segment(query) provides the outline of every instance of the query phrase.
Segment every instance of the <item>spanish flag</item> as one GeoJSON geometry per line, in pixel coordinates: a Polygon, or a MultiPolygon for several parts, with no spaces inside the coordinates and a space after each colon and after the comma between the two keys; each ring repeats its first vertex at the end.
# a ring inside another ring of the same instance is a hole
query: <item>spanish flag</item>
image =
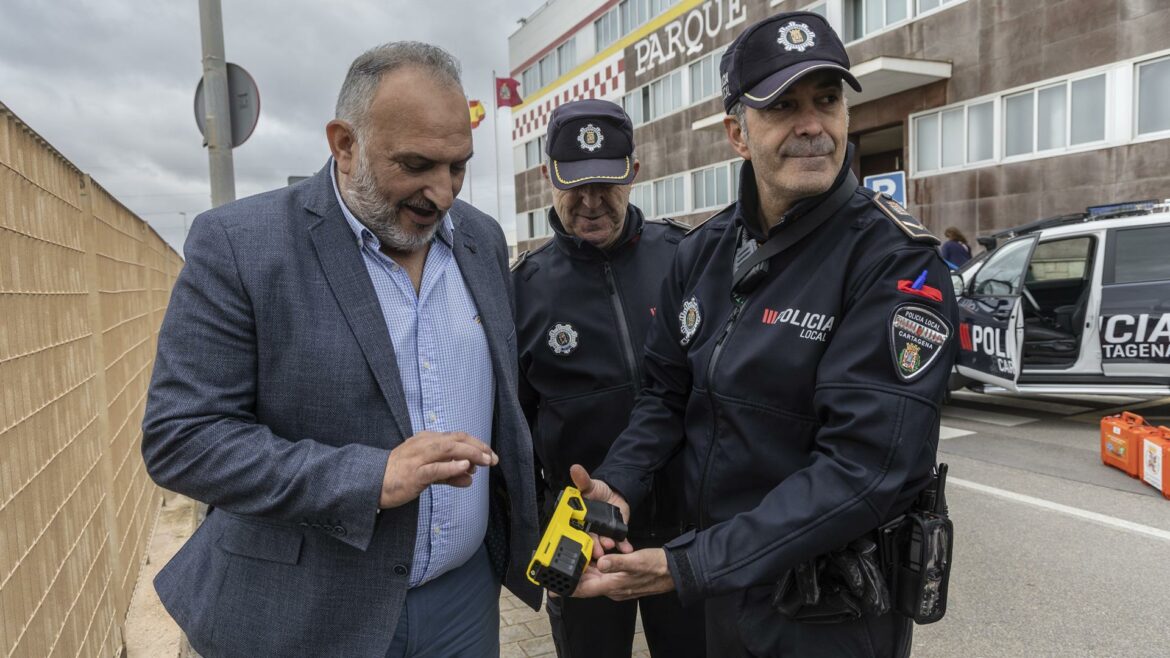
{"type": "Polygon", "coordinates": [[[485,110],[481,102],[477,100],[468,100],[471,123],[471,127],[474,129],[480,125],[485,117],[485,110]]]}

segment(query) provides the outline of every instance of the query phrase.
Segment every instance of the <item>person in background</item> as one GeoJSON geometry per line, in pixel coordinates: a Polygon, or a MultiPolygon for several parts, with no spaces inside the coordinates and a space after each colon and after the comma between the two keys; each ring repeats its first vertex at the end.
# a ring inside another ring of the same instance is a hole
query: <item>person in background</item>
{"type": "Polygon", "coordinates": [[[944,236],[947,240],[941,247],[941,255],[951,269],[956,270],[963,266],[971,257],[971,250],[968,242],[964,235],[957,227],[952,226],[945,229],[944,236]]]}

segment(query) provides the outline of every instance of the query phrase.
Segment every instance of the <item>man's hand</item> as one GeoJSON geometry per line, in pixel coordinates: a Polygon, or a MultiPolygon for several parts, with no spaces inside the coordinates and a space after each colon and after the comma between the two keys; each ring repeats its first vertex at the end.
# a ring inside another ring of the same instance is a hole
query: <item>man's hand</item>
{"type": "MultiPolygon", "coordinates": [[[[629,524],[630,508],[624,498],[612,489],[604,481],[591,479],[586,469],[578,463],[570,468],[570,475],[575,487],[580,491],[583,497],[592,500],[601,501],[616,506],[620,511],[624,522],[629,524]]],[[[599,559],[606,552],[616,548],[623,553],[630,553],[634,550],[628,540],[623,540],[619,543],[608,537],[603,537],[593,534],[594,543],[593,560],[599,559]]]]}
{"type": "Polygon", "coordinates": [[[380,509],[391,508],[405,504],[415,499],[431,484],[444,484],[460,487],[467,487],[471,485],[476,466],[491,466],[498,463],[498,456],[483,442],[463,432],[438,432],[423,431],[409,438],[391,452],[387,461],[379,504],[380,509]]]}
{"type": "Polygon", "coordinates": [[[675,589],[675,584],[669,570],[665,550],[660,547],[640,550],[627,554],[612,554],[603,556],[583,573],[573,596],[582,598],[605,596],[618,601],[664,593],[675,589]]]}

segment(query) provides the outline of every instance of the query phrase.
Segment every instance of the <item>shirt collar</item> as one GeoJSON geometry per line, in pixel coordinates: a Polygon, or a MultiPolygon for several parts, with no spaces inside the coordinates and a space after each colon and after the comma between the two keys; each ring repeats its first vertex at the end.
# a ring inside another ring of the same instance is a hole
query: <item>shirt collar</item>
{"type": "MultiPolygon", "coordinates": [[[[356,237],[359,248],[367,244],[375,251],[380,250],[381,245],[380,241],[350,210],[344,201],[340,193],[336,175],[336,163],[331,157],[329,171],[335,197],[350,228],[356,237]]],[[[448,246],[452,245],[453,233],[453,222],[449,212],[444,214],[437,236],[448,246]]]]}

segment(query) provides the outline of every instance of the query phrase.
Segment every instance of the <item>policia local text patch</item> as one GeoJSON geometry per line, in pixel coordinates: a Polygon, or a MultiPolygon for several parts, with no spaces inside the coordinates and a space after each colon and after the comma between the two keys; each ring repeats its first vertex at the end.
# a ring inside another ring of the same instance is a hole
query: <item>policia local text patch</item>
{"type": "Polygon", "coordinates": [[[948,323],[933,310],[913,304],[902,304],[896,308],[891,317],[890,326],[890,343],[895,370],[904,381],[911,381],[924,373],[939,356],[951,333],[948,323]]]}

